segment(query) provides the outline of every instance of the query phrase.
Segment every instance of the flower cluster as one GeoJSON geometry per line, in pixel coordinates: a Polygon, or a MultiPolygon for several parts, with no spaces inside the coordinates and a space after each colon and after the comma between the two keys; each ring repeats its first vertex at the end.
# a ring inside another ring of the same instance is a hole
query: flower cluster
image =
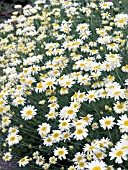
{"type": "Polygon", "coordinates": [[[118,4],[109,1],[95,0],[84,1],[82,0],[49,0],[46,4],[46,0],[37,0],[32,7],[30,4],[23,7],[19,5],[15,5],[16,10],[9,19],[0,25],[0,65],[3,69],[3,74],[0,79],[1,88],[0,97],[0,115],[1,123],[0,128],[2,135],[1,141],[3,150],[2,158],[6,161],[16,161],[20,167],[28,166],[28,168],[47,169],[88,170],[123,170],[128,169],[127,160],[128,162],[128,100],[128,79],[126,75],[128,73],[127,54],[127,32],[128,14],[126,14],[118,8],[118,4]]]}

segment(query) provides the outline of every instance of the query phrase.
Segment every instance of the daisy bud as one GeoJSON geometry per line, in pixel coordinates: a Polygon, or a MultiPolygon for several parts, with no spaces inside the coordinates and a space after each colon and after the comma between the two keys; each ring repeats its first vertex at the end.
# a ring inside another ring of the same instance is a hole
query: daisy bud
{"type": "Polygon", "coordinates": [[[31,92],[30,91],[26,91],[25,94],[27,95],[31,95],[31,92]]]}
{"type": "Polygon", "coordinates": [[[45,104],[45,100],[40,100],[42,101],[39,101],[40,106],[41,105],[45,104]]]}
{"type": "Polygon", "coordinates": [[[73,145],[70,145],[69,148],[70,150],[74,149],[73,145]]]}
{"type": "Polygon", "coordinates": [[[109,108],[109,106],[105,105],[105,110],[108,110],[109,108]]]}
{"type": "Polygon", "coordinates": [[[112,108],[110,106],[108,110],[111,112],[112,110],[112,108]]]}
{"type": "Polygon", "coordinates": [[[30,156],[29,160],[32,161],[32,158],[30,156]]]}
{"type": "Polygon", "coordinates": [[[23,128],[23,125],[20,125],[20,128],[23,128]]]}
{"type": "Polygon", "coordinates": [[[3,146],[6,147],[6,143],[3,143],[3,146]]]}
{"type": "Polygon", "coordinates": [[[41,147],[43,146],[39,145],[39,149],[43,148],[41,147]]]}
{"type": "Polygon", "coordinates": [[[49,169],[50,165],[51,164],[45,163],[43,167],[44,169],[45,170],[49,169]]]}
{"type": "Polygon", "coordinates": [[[8,130],[5,128],[3,128],[2,131],[4,133],[8,130]]]}
{"type": "Polygon", "coordinates": [[[112,144],[114,143],[110,142],[107,144],[111,147],[114,145],[112,144]]]}
{"type": "Polygon", "coordinates": [[[12,152],[12,148],[9,148],[9,152],[12,152]]]}
{"type": "Polygon", "coordinates": [[[105,49],[101,46],[100,49],[101,50],[105,49]]]}
{"type": "Polygon", "coordinates": [[[103,114],[103,111],[101,111],[100,114],[103,114]]]}
{"type": "Polygon", "coordinates": [[[30,144],[27,146],[30,148],[32,148],[32,145],[30,144]]]}

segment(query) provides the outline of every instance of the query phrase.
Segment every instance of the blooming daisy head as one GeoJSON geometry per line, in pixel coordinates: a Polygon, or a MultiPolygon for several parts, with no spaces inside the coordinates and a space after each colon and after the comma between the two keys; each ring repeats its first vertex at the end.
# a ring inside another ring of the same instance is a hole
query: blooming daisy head
{"type": "Polygon", "coordinates": [[[10,161],[12,158],[12,156],[10,152],[6,152],[5,154],[4,152],[3,160],[6,161],[10,161]]]}
{"type": "Polygon", "coordinates": [[[100,121],[99,119],[100,124],[103,129],[112,129],[113,125],[114,127],[115,121],[114,123],[115,118],[111,116],[107,117],[103,117],[100,121]]]}
{"type": "Polygon", "coordinates": [[[92,160],[89,164],[88,162],[87,169],[90,170],[106,170],[106,165],[103,161],[95,160],[93,162],[92,160]]]}
{"type": "Polygon", "coordinates": [[[66,159],[66,154],[68,154],[68,153],[67,149],[63,146],[62,148],[56,148],[54,151],[54,155],[58,157],[58,159],[63,160],[61,159],[66,159]]]}
{"type": "Polygon", "coordinates": [[[20,167],[23,166],[23,167],[27,165],[28,163],[29,165],[29,161],[28,156],[26,156],[22,158],[18,161],[20,167]]]}
{"type": "Polygon", "coordinates": [[[36,111],[38,110],[34,108],[36,107],[29,105],[27,106],[26,106],[22,109],[24,110],[21,110],[22,115],[21,113],[21,115],[22,119],[27,120],[29,120],[33,118],[37,113],[36,111]]]}

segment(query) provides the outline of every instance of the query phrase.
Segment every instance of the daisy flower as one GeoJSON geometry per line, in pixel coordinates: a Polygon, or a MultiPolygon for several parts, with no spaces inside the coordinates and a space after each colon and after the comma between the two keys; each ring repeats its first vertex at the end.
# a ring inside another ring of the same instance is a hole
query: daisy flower
{"type": "Polygon", "coordinates": [[[70,120],[75,119],[76,115],[76,110],[75,109],[71,107],[65,106],[60,112],[59,117],[60,115],[60,119],[69,119],[70,120]]]}
{"type": "Polygon", "coordinates": [[[44,161],[44,157],[40,156],[38,156],[36,160],[36,164],[40,166],[43,165],[44,161]]]}
{"type": "Polygon", "coordinates": [[[37,159],[39,155],[39,152],[37,151],[33,153],[33,159],[37,159]]]}
{"type": "Polygon", "coordinates": [[[37,113],[36,111],[38,110],[34,108],[36,107],[29,105],[27,106],[26,106],[22,109],[24,110],[19,111],[23,114],[21,114],[22,119],[27,120],[29,120],[33,118],[37,113]]]}
{"type": "Polygon", "coordinates": [[[43,124],[37,126],[40,127],[36,130],[38,131],[41,136],[42,134],[42,133],[46,135],[47,134],[50,132],[51,126],[47,123],[41,123],[43,124]]]}
{"type": "Polygon", "coordinates": [[[91,161],[91,162],[87,164],[87,169],[90,170],[106,170],[106,165],[103,161],[95,160],[93,161],[91,161]]]}
{"type": "Polygon", "coordinates": [[[26,156],[22,158],[17,162],[19,163],[19,167],[23,166],[24,168],[28,163],[29,165],[29,161],[28,156],[26,156]]]}
{"type": "Polygon", "coordinates": [[[49,162],[52,164],[56,164],[57,162],[57,158],[54,156],[53,156],[49,158],[49,162]]]}
{"type": "Polygon", "coordinates": [[[97,91],[93,90],[89,90],[87,95],[86,96],[86,100],[88,100],[90,104],[92,101],[94,102],[97,100],[95,99],[98,99],[97,91]]]}
{"type": "Polygon", "coordinates": [[[7,138],[6,139],[7,143],[8,141],[9,146],[11,146],[15,144],[18,144],[20,139],[20,136],[15,134],[8,134],[7,138]]]}
{"type": "Polygon", "coordinates": [[[68,153],[67,149],[63,146],[62,148],[58,148],[58,146],[54,151],[54,155],[58,157],[60,160],[65,159],[66,159],[66,154],[68,154],[68,153]]]}
{"type": "Polygon", "coordinates": [[[111,2],[104,2],[100,3],[100,8],[103,9],[110,9],[110,7],[114,4],[111,2]]]}
{"type": "Polygon", "coordinates": [[[77,128],[74,133],[73,135],[76,140],[81,140],[87,137],[88,136],[88,132],[87,134],[88,130],[87,129],[80,127],[82,128],[77,128]]]}
{"type": "Polygon", "coordinates": [[[84,151],[85,152],[92,155],[94,153],[98,151],[99,150],[99,146],[95,145],[97,144],[92,143],[90,144],[85,144],[83,149],[84,151]]]}
{"type": "Polygon", "coordinates": [[[50,88],[50,89],[54,88],[54,85],[58,83],[54,81],[56,80],[53,78],[47,78],[45,81],[46,88],[50,88]]]}
{"type": "Polygon", "coordinates": [[[112,44],[108,44],[107,47],[108,50],[117,51],[118,51],[119,47],[119,45],[115,43],[110,43],[112,44]]]}
{"type": "Polygon", "coordinates": [[[122,14],[124,13],[120,14],[117,14],[114,19],[115,23],[115,24],[117,27],[122,28],[127,25],[128,19],[128,14],[122,14]]]}
{"type": "Polygon", "coordinates": [[[43,82],[39,82],[39,84],[38,82],[35,90],[38,94],[38,92],[41,93],[43,93],[41,92],[46,90],[46,87],[44,82],[43,82]]]}
{"type": "Polygon", "coordinates": [[[126,114],[124,115],[123,115],[119,117],[121,119],[116,121],[119,122],[117,124],[121,130],[121,132],[128,132],[128,118],[126,114]]]}
{"type": "Polygon", "coordinates": [[[122,67],[122,71],[125,72],[127,72],[128,74],[128,65],[126,65],[122,67]]]}
{"type": "Polygon", "coordinates": [[[17,134],[19,132],[18,127],[10,127],[8,131],[10,134],[17,134]]]}
{"type": "Polygon", "coordinates": [[[79,161],[76,167],[78,170],[85,170],[85,169],[87,165],[87,163],[83,160],[81,161],[79,161]]]}
{"type": "Polygon", "coordinates": [[[64,120],[66,119],[62,120],[59,120],[60,124],[59,122],[59,129],[62,131],[67,130],[71,127],[71,123],[70,125],[69,120],[64,120]]]}
{"type": "Polygon", "coordinates": [[[62,135],[60,130],[53,130],[53,132],[51,136],[51,137],[53,141],[54,143],[55,141],[55,143],[60,141],[62,136],[62,135]]]}
{"type": "Polygon", "coordinates": [[[6,161],[10,161],[12,158],[12,156],[10,152],[6,152],[5,154],[4,152],[3,160],[6,161]]]}
{"type": "Polygon", "coordinates": [[[122,160],[127,160],[126,151],[118,147],[120,146],[116,145],[114,149],[113,147],[109,153],[110,159],[111,160],[115,159],[115,162],[119,164],[120,164],[124,161],[122,160]]]}
{"type": "Polygon", "coordinates": [[[91,114],[87,114],[85,117],[81,117],[81,118],[85,125],[90,125],[92,123],[93,117],[91,114]]]}
{"type": "Polygon", "coordinates": [[[100,120],[99,121],[101,126],[104,130],[107,129],[112,129],[115,123],[115,121],[114,123],[115,118],[111,116],[107,117],[104,117],[100,120]]]}
{"type": "Polygon", "coordinates": [[[121,102],[117,101],[114,105],[113,109],[114,109],[115,112],[121,114],[119,113],[123,113],[128,110],[128,108],[126,107],[128,107],[126,103],[127,102],[121,102]]]}
{"type": "Polygon", "coordinates": [[[76,168],[73,164],[73,166],[71,166],[67,169],[70,170],[76,170],[76,168]]]}
{"type": "Polygon", "coordinates": [[[20,105],[24,106],[25,102],[25,98],[24,98],[20,96],[21,97],[17,97],[17,98],[13,100],[13,105],[16,106],[20,105]]]}
{"type": "Polygon", "coordinates": [[[78,152],[74,155],[73,162],[76,164],[78,164],[78,162],[83,161],[85,161],[85,154],[83,153],[78,152]]]}
{"type": "Polygon", "coordinates": [[[2,127],[9,126],[9,125],[11,122],[10,118],[7,116],[3,116],[2,119],[2,127]]]}
{"type": "Polygon", "coordinates": [[[83,32],[89,29],[89,24],[83,23],[84,24],[79,24],[77,27],[76,31],[77,31],[80,32],[78,31],[83,32]]]}
{"type": "MultiPolygon", "coordinates": [[[[48,137],[44,137],[44,139],[42,140],[44,140],[43,144],[46,146],[52,146],[53,145],[53,141],[54,137],[53,140],[51,136],[46,136],[48,137]]],[[[56,133],[56,135],[57,135],[57,134],[56,133]]]]}

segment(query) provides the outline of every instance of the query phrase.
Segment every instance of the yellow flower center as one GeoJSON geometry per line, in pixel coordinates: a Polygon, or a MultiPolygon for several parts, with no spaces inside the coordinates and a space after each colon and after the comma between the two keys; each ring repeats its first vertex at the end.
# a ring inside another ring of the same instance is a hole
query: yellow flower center
{"type": "Polygon", "coordinates": [[[89,150],[93,150],[95,147],[94,146],[90,146],[89,149],[89,150]]]}
{"type": "Polygon", "coordinates": [[[98,153],[96,154],[97,158],[101,158],[102,157],[102,153],[98,153]]]}
{"type": "Polygon", "coordinates": [[[124,19],[120,19],[118,22],[122,24],[126,21],[124,19]]]}
{"type": "Polygon", "coordinates": [[[20,161],[21,163],[22,161],[22,163],[26,161],[26,158],[22,158],[20,161]]]}
{"type": "Polygon", "coordinates": [[[52,141],[49,137],[47,140],[47,142],[51,142],[52,141]]]}
{"type": "Polygon", "coordinates": [[[103,5],[104,6],[108,6],[105,2],[103,5]]]}
{"type": "Polygon", "coordinates": [[[79,135],[83,134],[83,130],[82,129],[78,129],[76,133],[79,135]]]}
{"type": "Polygon", "coordinates": [[[78,162],[82,160],[84,158],[82,156],[78,156],[77,159],[78,162]]]}
{"type": "Polygon", "coordinates": [[[32,115],[32,110],[28,110],[27,112],[26,110],[26,115],[28,116],[32,115]]]}
{"type": "Polygon", "coordinates": [[[75,112],[73,110],[69,110],[66,112],[70,115],[71,115],[75,112]]]}
{"type": "Polygon", "coordinates": [[[110,47],[114,47],[116,45],[113,43],[108,45],[112,46],[110,47]]]}
{"type": "Polygon", "coordinates": [[[32,80],[30,80],[26,83],[30,85],[31,83],[32,85],[32,80]]]}
{"type": "Polygon", "coordinates": [[[59,137],[59,133],[55,133],[54,135],[53,133],[53,138],[58,138],[59,137]]]}
{"type": "Polygon", "coordinates": [[[0,101],[0,105],[3,105],[5,103],[2,101],[0,101]]]}
{"type": "Polygon", "coordinates": [[[80,162],[79,165],[79,167],[84,167],[85,165],[85,163],[84,162],[80,162]]]}
{"type": "Polygon", "coordinates": [[[128,69],[128,65],[127,65],[123,67],[126,69],[128,69]]]}
{"type": "Polygon", "coordinates": [[[86,65],[83,63],[81,63],[80,66],[83,67],[86,65]]]}
{"type": "Polygon", "coordinates": [[[95,97],[95,95],[94,94],[91,94],[87,97],[90,99],[96,98],[95,97]]]}
{"type": "Polygon", "coordinates": [[[47,128],[46,127],[42,127],[41,129],[42,131],[46,131],[47,128]]]}
{"type": "Polygon", "coordinates": [[[15,136],[12,136],[10,139],[11,142],[15,140],[15,136]]]}
{"type": "Polygon", "coordinates": [[[1,121],[4,123],[6,123],[8,120],[8,118],[5,118],[1,121]]]}
{"type": "Polygon", "coordinates": [[[87,26],[82,26],[81,25],[80,30],[83,30],[87,28],[87,26]]]}
{"type": "Polygon", "coordinates": [[[8,160],[9,159],[9,155],[6,155],[5,158],[5,160],[8,160]]]}
{"type": "Polygon", "coordinates": [[[20,99],[16,102],[18,103],[22,103],[23,101],[24,100],[20,99]]]}
{"type": "Polygon", "coordinates": [[[116,91],[115,93],[114,91],[114,95],[119,95],[120,93],[120,91],[116,91]]]}
{"type": "Polygon", "coordinates": [[[128,149],[128,145],[124,146],[120,149],[124,150],[122,149],[128,149]]]}
{"type": "Polygon", "coordinates": [[[83,117],[83,120],[88,122],[89,121],[89,117],[85,116],[87,117],[83,117]]]}
{"type": "Polygon", "coordinates": [[[65,138],[65,139],[69,137],[69,136],[68,132],[67,134],[64,134],[63,138],[65,138]]]}
{"type": "Polygon", "coordinates": [[[16,131],[16,129],[12,129],[12,131],[10,132],[15,133],[16,131]]]}
{"type": "Polygon", "coordinates": [[[123,151],[121,150],[120,150],[116,152],[116,156],[119,157],[121,157],[123,155],[123,151]]]}
{"type": "Polygon", "coordinates": [[[106,124],[104,125],[110,125],[111,123],[111,121],[110,120],[106,120],[104,123],[106,124]]]}
{"type": "Polygon", "coordinates": [[[128,119],[124,121],[124,126],[128,126],[128,119]]]}
{"type": "Polygon", "coordinates": [[[107,95],[107,93],[108,92],[104,91],[103,90],[102,95],[107,95]]]}
{"type": "Polygon", "coordinates": [[[85,95],[84,94],[80,94],[79,97],[80,98],[84,98],[85,95]]]}
{"type": "Polygon", "coordinates": [[[98,166],[96,166],[91,170],[100,170],[102,169],[98,166]]]}
{"type": "Polygon", "coordinates": [[[68,81],[64,84],[69,85],[72,83],[69,81],[68,81]]]}
{"type": "Polygon", "coordinates": [[[123,109],[124,105],[122,104],[120,104],[116,107],[119,109],[123,109]]]}
{"type": "Polygon", "coordinates": [[[52,83],[54,82],[50,81],[45,84],[48,86],[52,86],[54,84],[52,83]]]}
{"type": "Polygon", "coordinates": [[[115,58],[116,56],[112,54],[108,57],[111,58],[115,58]]]}
{"type": "Polygon", "coordinates": [[[67,122],[62,122],[61,126],[62,125],[63,126],[67,126],[67,122]]]}
{"type": "Polygon", "coordinates": [[[39,89],[43,88],[42,82],[41,82],[37,84],[37,88],[41,88],[39,89]]]}
{"type": "Polygon", "coordinates": [[[64,155],[64,151],[63,150],[59,150],[58,153],[58,155],[64,155]]]}

